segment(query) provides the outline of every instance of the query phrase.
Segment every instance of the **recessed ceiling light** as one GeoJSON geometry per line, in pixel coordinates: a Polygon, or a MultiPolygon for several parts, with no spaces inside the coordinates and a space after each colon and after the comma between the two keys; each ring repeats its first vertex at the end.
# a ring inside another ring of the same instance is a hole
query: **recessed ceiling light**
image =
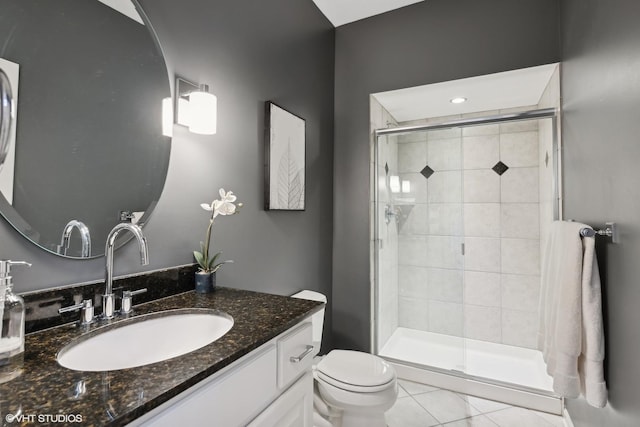
{"type": "Polygon", "coordinates": [[[458,104],[463,103],[467,101],[467,98],[463,97],[455,97],[450,100],[450,102],[454,104],[458,104]]]}

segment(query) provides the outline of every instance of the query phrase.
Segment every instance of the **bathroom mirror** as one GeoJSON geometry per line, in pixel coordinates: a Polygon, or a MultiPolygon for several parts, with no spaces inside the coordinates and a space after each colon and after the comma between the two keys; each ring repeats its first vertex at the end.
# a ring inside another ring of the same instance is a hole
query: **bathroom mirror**
{"type": "Polygon", "coordinates": [[[106,238],[113,226],[122,221],[145,224],[164,187],[170,152],[170,138],[162,135],[162,100],[171,96],[167,70],[159,45],[138,4],[129,0],[0,0],[0,39],[2,43],[1,58],[19,66],[19,80],[14,153],[7,161],[13,162],[12,183],[12,195],[0,193],[0,214],[26,238],[47,251],[66,257],[87,258],[103,255],[106,238]],[[88,235],[91,251],[87,250],[88,235]]]}

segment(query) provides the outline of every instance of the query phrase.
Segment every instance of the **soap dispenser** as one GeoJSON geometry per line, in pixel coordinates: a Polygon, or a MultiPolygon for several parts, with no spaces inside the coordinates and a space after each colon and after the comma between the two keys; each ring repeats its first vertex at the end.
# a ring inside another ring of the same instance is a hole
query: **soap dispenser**
{"type": "Polygon", "coordinates": [[[22,372],[24,349],[25,307],[23,299],[19,296],[13,293],[13,285],[10,273],[11,266],[22,265],[30,267],[31,264],[21,261],[0,260],[0,379],[1,384],[16,377],[22,372]]]}

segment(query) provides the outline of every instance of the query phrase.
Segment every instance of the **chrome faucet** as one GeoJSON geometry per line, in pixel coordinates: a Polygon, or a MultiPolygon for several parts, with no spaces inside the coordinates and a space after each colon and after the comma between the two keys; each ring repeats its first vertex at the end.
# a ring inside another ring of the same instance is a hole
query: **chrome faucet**
{"type": "Polygon", "coordinates": [[[63,255],[67,255],[67,251],[69,247],[71,234],[74,228],[77,228],[80,234],[82,244],[81,251],[81,257],[86,258],[91,257],[91,239],[89,229],[83,222],[76,220],[70,220],[65,226],[62,235],[61,243],[57,252],[63,255]]]}
{"type": "Polygon", "coordinates": [[[115,308],[115,299],[112,288],[113,283],[113,268],[114,248],[116,239],[119,233],[124,230],[130,231],[134,236],[138,242],[140,251],[140,258],[142,266],[149,264],[148,248],[147,243],[140,226],[129,223],[119,223],[111,230],[107,238],[105,250],[106,263],[105,276],[105,292],[102,297],[103,312],[102,317],[108,319],[114,318],[115,308]]]}

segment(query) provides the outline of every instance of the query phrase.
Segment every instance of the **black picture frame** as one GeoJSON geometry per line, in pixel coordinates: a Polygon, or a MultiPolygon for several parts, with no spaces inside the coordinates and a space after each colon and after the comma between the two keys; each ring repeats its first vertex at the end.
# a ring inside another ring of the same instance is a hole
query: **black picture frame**
{"type": "Polygon", "coordinates": [[[265,104],[265,188],[264,205],[266,211],[305,211],[306,159],[306,120],[268,100],[265,104]]]}

